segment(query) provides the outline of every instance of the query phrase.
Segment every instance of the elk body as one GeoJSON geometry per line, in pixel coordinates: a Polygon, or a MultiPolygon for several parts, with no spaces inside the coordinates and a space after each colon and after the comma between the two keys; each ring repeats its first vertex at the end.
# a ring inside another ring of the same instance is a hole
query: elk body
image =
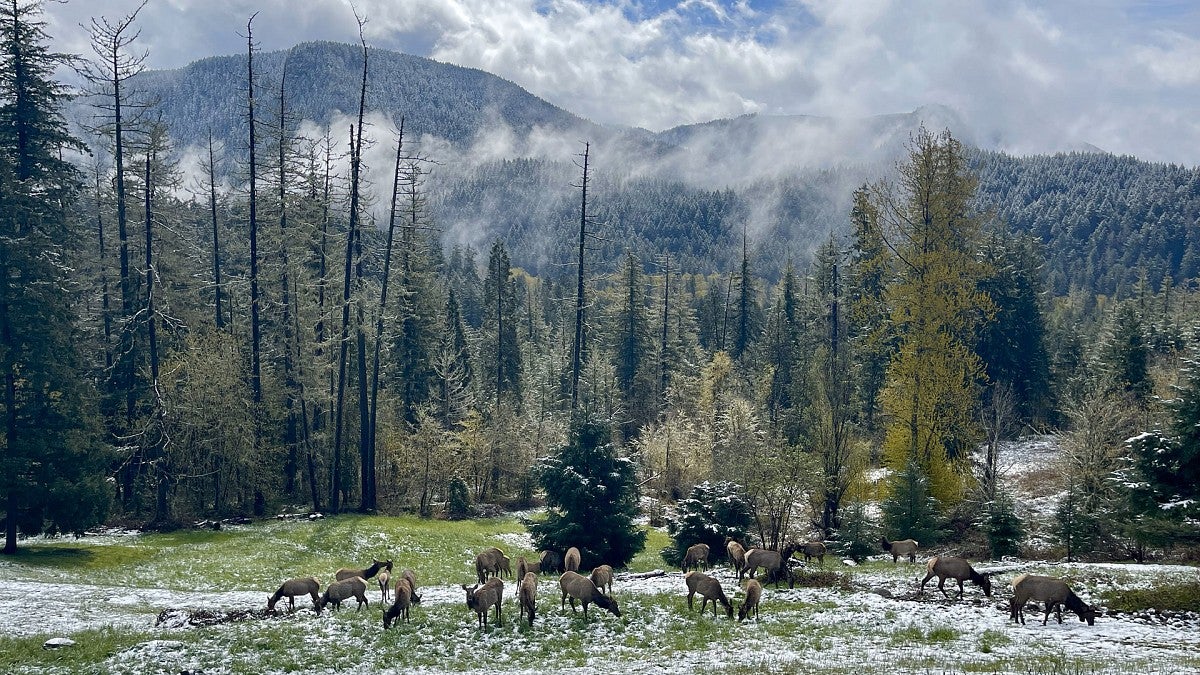
{"type": "Polygon", "coordinates": [[[701,614],[703,614],[708,602],[712,602],[714,617],[717,616],[717,605],[719,601],[724,608],[728,617],[732,619],[733,607],[725,594],[721,585],[717,580],[699,571],[692,571],[685,574],[685,583],[688,589],[688,606],[690,611],[693,607],[693,597],[697,594],[702,596],[701,614]]]}
{"type": "Polygon", "coordinates": [[[537,574],[531,571],[525,573],[521,580],[518,592],[519,603],[520,607],[520,618],[527,616],[529,625],[532,626],[534,622],[536,613],[536,599],[538,580],[537,574]]]}
{"type": "Polygon", "coordinates": [[[682,571],[686,572],[690,568],[694,567],[699,570],[708,568],[708,558],[710,551],[710,547],[702,543],[698,543],[688,548],[683,559],[681,566],[682,571]]]}
{"type": "Polygon", "coordinates": [[[927,561],[927,573],[921,584],[918,595],[922,594],[926,583],[935,576],[939,577],[938,589],[942,591],[944,596],[949,597],[944,588],[945,579],[951,578],[956,580],[960,589],[959,600],[963,597],[964,589],[963,582],[969,580],[983,588],[986,596],[991,597],[991,582],[988,575],[977,572],[965,559],[952,556],[936,556],[927,561]]]}
{"type": "Polygon", "coordinates": [[[737,574],[739,581],[745,570],[745,562],[746,550],[740,543],[731,537],[726,537],[726,549],[728,557],[734,570],[737,574]]]}
{"type": "Polygon", "coordinates": [[[481,629],[486,629],[489,610],[494,605],[496,609],[496,625],[502,625],[502,618],[503,582],[498,578],[491,578],[485,584],[468,587],[462,584],[462,588],[466,593],[466,606],[476,613],[481,629]]]}
{"type": "Polygon", "coordinates": [[[364,569],[340,568],[335,574],[335,579],[338,581],[359,577],[365,580],[370,579],[376,575],[380,570],[385,569],[390,572],[393,568],[393,564],[391,560],[381,561],[373,559],[372,565],[364,569]]]}
{"type": "Polygon", "coordinates": [[[1081,621],[1086,621],[1089,626],[1094,626],[1098,612],[1096,608],[1083,602],[1061,579],[1045,576],[1022,574],[1012,580],[1014,596],[1010,602],[1010,619],[1025,624],[1024,609],[1026,603],[1032,600],[1046,602],[1046,608],[1043,625],[1047,624],[1051,609],[1057,609],[1057,623],[1062,623],[1062,606],[1078,615],[1081,621]]]}
{"type": "Polygon", "coordinates": [[[746,596],[739,608],[739,622],[744,621],[752,612],[756,621],[758,620],[760,599],[763,589],[759,581],[752,579],[747,582],[745,590],[746,596]]]}
{"type": "Polygon", "coordinates": [[[893,541],[889,541],[885,538],[881,538],[881,546],[884,551],[892,554],[894,563],[898,561],[899,557],[908,557],[910,563],[915,563],[915,559],[919,544],[916,540],[908,539],[893,541]]]}
{"type": "Polygon", "coordinates": [[[314,609],[318,607],[320,601],[319,594],[320,581],[314,577],[306,578],[296,578],[285,581],[276,592],[269,597],[267,611],[273,611],[276,604],[282,597],[287,597],[289,602],[289,611],[294,611],[295,597],[299,595],[311,595],[314,609]]]}
{"type": "Polygon", "coordinates": [[[341,602],[352,597],[357,600],[356,612],[365,605],[369,605],[366,595],[367,587],[366,580],[361,577],[354,577],[333,582],[327,588],[320,601],[318,608],[318,612],[329,604],[333,604],[335,610],[340,609],[341,602]]]}
{"type": "Polygon", "coordinates": [[[596,587],[590,579],[572,571],[568,571],[563,573],[559,581],[562,597],[560,608],[564,610],[568,597],[574,612],[576,599],[580,600],[583,607],[584,616],[586,620],[588,606],[593,603],[619,617],[620,613],[616,599],[606,595],[596,587]]]}
{"type": "Polygon", "coordinates": [[[564,571],[577,572],[579,571],[581,563],[581,553],[577,547],[570,547],[567,551],[564,557],[563,564],[564,571]]]}

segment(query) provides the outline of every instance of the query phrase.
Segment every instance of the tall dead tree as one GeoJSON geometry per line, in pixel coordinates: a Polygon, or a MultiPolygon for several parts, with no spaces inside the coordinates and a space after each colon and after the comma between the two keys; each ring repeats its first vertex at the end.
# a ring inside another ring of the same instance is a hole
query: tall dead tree
{"type": "Polygon", "coordinates": [[[396,223],[398,197],[400,189],[401,167],[403,159],[404,121],[403,116],[400,121],[393,177],[393,188],[391,198],[379,303],[377,313],[374,337],[371,380],[370,385],[370,404],[369,439],[372,455],[376,455],[379,380],[381,361],[381,349],[383,341],[384,323],[396,223]]]}
{"type": "Polygon", "coordinates": [[[583,154],[581,190],[581,212],[579,224],[577,270],[577,281],[575,309],[574,341],[572,348],[571,373],[571,407],[573,412],[578,409],[579,399],[579,383],[583,360],[586,353],[584,319],[585,321],[585,272],[584,261],[587,232],[587,191],[590,180],[589,171],[590,143],[585,143],[585,150],[583,154]]]}
{"type": "MultiPolygon", "coordinates": [[[[350,133],[351,161],[350,210],[346,245],[343,287],[338,383],[337,387],[335,423],[333,489],[331,497],[331,507],[336,512],[340,505],[340,456],[345,424],[344,416],[352,286],[351,274],[355,256],[359,225],[360,180],[363,120],[365,116],[365,101],[368,71],[367,47],[363,33],[364,22],[360,17],[358,21],[363,63],[357,127],[352,127],[350,133]]],[[[360,426],[361,480],[363,489],[360,504],[362,511],[374,510],[374,463],[369,456],[369,446],[364,446],[361,436],[370,430],[361,427],[369,426],[369,414],[364,414],[360,407],[360,414],[367,423],[360,426]]]]}
{"type": "MultiPolygon", "coordinates": [[[[121,306],[118,352],[108,383],[109,391],[114,400],[124,400],[122,413],[111,411],[108,421],[110,433],[119,441],[129,437],[135,424],[139,394],[138,375],[140,358],[136,330],[138,283],[131,271],[126,170],[126,157],[131,118],[135,125],[146,105],[130,101],[131,95],[126,86],[129,80],[143,71],[147,53],[130,53],[130,48],[141,32],[132,28],[139,12],[147,4],[145,0],[131,13],[113,21],[104,17],[92,18],[88,26],[89,42],[95,58],[82,64],[79,71],[87,83],[85,94],[90,95],[100,119],[92,131],[111,138],[115,170],[113,179],[116,205],[121,306]]],[[[134,482],[141,473],[143,458],[136,444],[131,444],[134,453],[122,460],[118,473],[118,488],[123,505],[127,508],[133,507],[134,482]]]]}
{"type": "Polygon", "coordinates": [[[286,416],[284,444],[286,448],[286,457],[284,471],[284,492],[289,496],[295,493],[299,456],[299,445],[301,433],[299,402],[300,384],[296,375],[296,364],[298,357],[296,343],[298,334],[293,327],[287,214],[288,186],[288,159],[287,152],[290,142],[286,104],[286,80],[290,51],[283,63],[279,95],[278,126],[278,186],[280,283],[281,326],[283,333],[283,374],[286,416]]]}
{"type": "Polygon", "coordinates": [[[258,253],[257,192],[256,129],[253,62],[254,46],[252,35],[252,23],[257,13],[249,18],[246,26],[248,53],[247,67],[248,77],[247,113],[248,123],[249,181],[248,205],[249,213],[250,278],[251,344],[251,389],[256,418],[260,413],[259,409],[263,399],[261,372],[261,343],[260,300],[258,280],[258,253]]]}
{"type": "Polygon", "coordinates": [[[208,175],[209,201],[213,242],[212,253],[212,262],[214,293],[214,321],[217,329],[222,330],[225,326],[225,320],[223,310],[221,268],[220,239],[216,179],[216,160],[211,127],[208,134],[208,161],[206,166],[208,175]]]}

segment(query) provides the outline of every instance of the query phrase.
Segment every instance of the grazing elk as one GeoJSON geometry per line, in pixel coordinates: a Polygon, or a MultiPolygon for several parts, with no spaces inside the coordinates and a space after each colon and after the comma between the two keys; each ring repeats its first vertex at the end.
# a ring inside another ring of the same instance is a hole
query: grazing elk
{"type": "Polygon", "coordinates": [[[1025,625],[1024,608],[1029,600],[1042,601],[1046,603],[1046,609],[1043,625],[1047,624],[1051,610],[1056,608],[1058,624],[1062,624],[1062,606],[1076,613],[1081,621],[1086,621],[1090,627],[1094,625],[1099,612],[1096,608],[1083,602],[1061,579],[1045,576],[1022,574],[1012,580],[1014,595],[1010,602],[1010,618],[1025,625]]]}
{"type": "Polygon", "coordinates": [[[560,609],[564,609],[569,596],[573,611],[576,611],[575,600],[580,600],[583,608],[584,616],[586,621],[588,605],[593,603],[619,617],[620,613],[616,599],[604,594],[590,579],[572,571],[566,571],[560,578],[559,582],[562,595],[560,609]]]}
{"type": "Polygon", "coordinates": [[[314,609],[318,608],[320,600],[318,595],[320,583],[318,579],[313,577],[296,578],[285,581],[274,594],[269,597],[267,611],[273,611],[277,602],[283,597],[287,597],[289,601],[289,612],[294,611],[295,603],[295,597],[299,595],[311,595],[314,609]]]}
{"type": "Polygon", "coordinates": [[[938,588],[946,598],[950,598],[944,588],[944,582],[948,577],[956,580],[960,590],[959,599],[962,599],[964,592],[964,581],[969,580],[982,587],[987,597],[991,597],[991,582],[988,574],[982,574],[978,572],[964,559],[952,556],[935,556],[926,562],[927,573],[921,584],[918,595],[922,595],[926,583],[936,575],[939,579],[938,588]]]}
{"type": "Polygon", "coordinates": [[[733,606],[726,596],[720,583],[715,579],[699,571],[690,571],[685,576],[685,583],[688,589],[688,606],[690,611],[693,607],[693,596],[699,594],[702,598],[701,614],[704,613],[707,603],[711,601],[715,618],[717,614],[717,605],[718,601],[725,609],[728,618],[732,618],[733,612],[733,606]]]}

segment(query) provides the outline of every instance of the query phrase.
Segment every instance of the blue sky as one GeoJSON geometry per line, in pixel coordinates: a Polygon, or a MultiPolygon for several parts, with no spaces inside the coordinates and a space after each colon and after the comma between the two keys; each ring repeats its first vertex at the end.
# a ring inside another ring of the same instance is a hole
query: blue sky
{"type": "MultiPolygon", "coordinates": [[[[981,138],[1017,153],[1046,152],[1090,143],[1110,151],[1190,165],[1200,164],[1200,1],[1134,0],[732,0],[355,0],[354,7],[367,18],[368,44],[486,70],[515,82],[555,104],[596,121],[657,129],[749,113],[855,117],[907,111],[935,102],[957,109],[981,138]]],[[[264,50],[282,49],[304,40],[357,40],[351,2],[340,0],[149,0],[137,22],[150,67],[175,68],[204,56],[242,52],[245,21],[256,10],[255,34],[264,50]]],[[[115,19],[133,10],[141,0],[72,0],[63,6],[48,2],[49,32],[59,39],[58,48],[83,53],[87,39],[78,25],[99,14],[115,19]]]]}

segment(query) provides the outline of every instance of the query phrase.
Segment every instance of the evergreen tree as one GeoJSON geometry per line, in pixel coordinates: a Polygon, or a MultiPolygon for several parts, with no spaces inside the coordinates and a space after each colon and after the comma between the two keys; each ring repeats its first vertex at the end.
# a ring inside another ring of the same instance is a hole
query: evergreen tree
{"type": "Polygon", "coordinates": [[[840,555],[848,557],[856,562],[860,562],[879,551],[879,531],[877,526],[871,519],[867,510],[867,503],[861,500],[855,500],[847,504],[842,511],[840,528],[834,531],[830,538],[834,542],[833,549],[840,555]]]}
{"type": "Polygon", "coordinates": [[[0,7],[0,196],[0,374],[3,378],[3,442],[0,446],[0,495],[5,513],[5,554],[16,553],[18,531],[32,535],[47,530],[80,532],[103,519],[107,504],[102,471],[105,458],[97,443],[92,393],[81,373],[81,362],[74,345],[73,293],[65,272],[63,242],[73,241],[65,210],[80,188],[75,168],[60,158],[64,147],[82,147],[70,134],[60,112],[68,97],[65,88],[52,78],[56,69],[69,63],[70,57],[47,50],[49,39],[39,18],[40,4],[11,0],[0,7]]]}
{"type": "Polygon", "coordinates": [[[672,546],[663,549],[661,555],[666,564],[679,567],[688,548],[698,543],[704,543],[710,547],[709,564],[727,559],[725,544],[726,537],[732,537],[745,545],[747,533],[753,523],[753,515],[750,505],[740,496],[741,486],[728,482],[711,483],[706,481],[693,487],[688,498],[680,501],[676,506],[676,515],[667,519],[668,530],[673,542],[672,546]]]}
{"type": "Polygon", "coordinates": [[[503,243],[498,240],[492,246],[484,283],[483,316],[484,335],[480,350],[480,378],[491,392],[493,402],[498,408],[505,399],[518,406],[521,399],[521,385],[522,365],[518,340],[518,301],[507,251],[503,243]]]}
{"type": "Polygon", "coordinates": [[[854,229],[847,274],[847,338],[855,347],[855,358],[854,374],[861,404],[860,425],[869,432],[875,432],[879,413],[881,393],[886,381],[887,368],[894,345],[892,324],[888,316],[884,293],[889,278],[892,261],[880,227],[879,212],[871,200],[868,189],[865,185],[854,192],[851,220],[854,229]]]}
{"type": "Polygon", "coordinates": [[[986,509],[981,525],[988,539],[993,559],[998,559],[1004,556],[1018,556],[1025,536],[1025,530],[1021,519],[1017,516],[1012,498],[1005,491],[1000,491],[992,502],[986,505],[986,509]]]}
{"type": "Polygon", "coordinates": [[[548,513],[545,520],[531,524],[529,528],[538,549],[564,550],[572,546],[580,548],[586,568],[607,563],[618,568],[626,566],[645,545],[646,532],[634,523],[638,510],[638,491],[635,465],[630,459],[619,457],[611,441],[608,426],[589,420],[575,423],[568,442],[556,456],[541,460],[537,469],[538,480],[545,491],[548,513]]]}
{"type": "Polygon", "coordinates": [[[1140,434],[1128,440],[1129,454],[1125,466],[1117,472],[1118,482],[1125,487],[1127,504],[1121,514],[1127,535],[1140,550],[1146,545],[1163,546],[1197,540],[1200,536],[1200,528],[1196,525],[1200,511],[1200,371],[1195,360],[1189,359],[1185,367],[1186,383],[1178,389],[1178,397],[1169,403],[1173,415],[1169,433],[1151,432],[1140,434]]]}
{"type": "Polygon", "coordinates": [[[624,410],[624,420],[622,424],[622,437],[627,440],[635,438],[640,428],[652,420],[656,412],[656,389],[651,361],[651,338],[645,304],[645,289],[639,260],[630,252],[625,259],[621,297],[616,324],[616,344],[614,350],[617,382],[624,410]]]}
{"type": "MultiPolygon", "coordinates": [[[[985,365],[988,378],[992,384],[1003,383],[1013,397],[1017,415],[1024,422],[1046,422],[1052,406],[1050,376],[1050,356],[1046,347],[1046,324],[1041,307],[1044,284],[1041,275],[1041,256],[1033,239],[993,233],[985,244],[983,256],[993,264],[992,273],[981,281],[980,288],[993,302],[995,309],[994,320],[986,323],[980,331],[976,351],[985,365]]],[[[988,395],[997,390],[990,388],[988,395]]]]}
{"type": "Polygon", "coordinates": [[[1129,395],[1138,404],[1144,406],[1153,390],[1153,383],[1149,375],[1149,349],[1142,320],[1134,303],[1124,303],[1116,310],[1100,353],[1101,370],[1108,379],[1107,385],[1113,391],[1129,395]]]}
{"type": "Polygon", "coordinates": [[[883,521],[886,536],[891,539],[912,538],[924,544],[931,544],[940,540],[939,523],[940,518],[938,502],[930,495],[928,478],[919,463],[914,459],[907,463],[902,472],[892,477],[892,494],[882,503],[883,521]]]}

